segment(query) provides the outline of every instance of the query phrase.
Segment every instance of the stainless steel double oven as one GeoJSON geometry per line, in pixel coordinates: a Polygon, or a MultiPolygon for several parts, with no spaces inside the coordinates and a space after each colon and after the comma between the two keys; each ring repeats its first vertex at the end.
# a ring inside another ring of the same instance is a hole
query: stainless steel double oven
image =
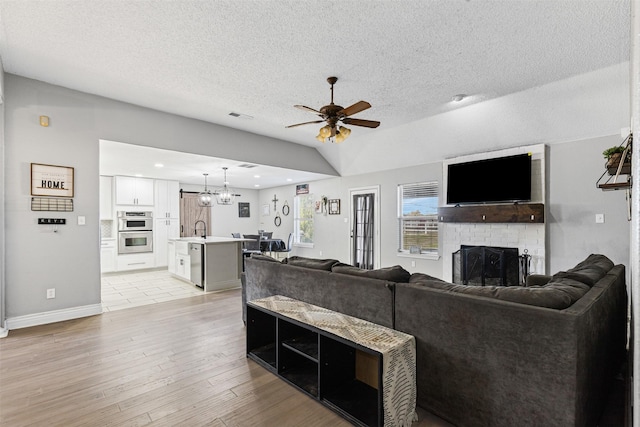
{"type": "Polygon", "coordinates": [[[151,211],[118,211],[118,253],[123,254],[153,252],[153,216],[151,211]]]}

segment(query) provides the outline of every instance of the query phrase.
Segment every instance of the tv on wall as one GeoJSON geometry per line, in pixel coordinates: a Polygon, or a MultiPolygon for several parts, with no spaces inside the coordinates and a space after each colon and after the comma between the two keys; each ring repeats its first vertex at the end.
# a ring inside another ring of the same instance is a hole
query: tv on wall
{"type": "Polygon", "coordinates": [[[468,204],[531,201],[531,153],[462,163],[448,164],[447,204],[468,204]]]}

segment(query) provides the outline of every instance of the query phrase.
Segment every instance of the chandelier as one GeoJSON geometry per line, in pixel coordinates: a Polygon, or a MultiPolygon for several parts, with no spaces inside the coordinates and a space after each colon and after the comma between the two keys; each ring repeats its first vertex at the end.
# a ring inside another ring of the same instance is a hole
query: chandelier
{"type": "Polygon", "coordinates": [[[207,207],[211,206],[212,198],[213,200],[213,195],[209,189],[208,191],[207,184],[207,173],[203,173],[203,174],[205,178],[205,184],[204,189],[202,192],[198,193],[198,205],[202,207],[207,207]]]}
{"type": "Polygon", "coordinates": [[[231,205],[236,197],[240,196],[240,194],[236,194],[234,190],[228,187],[228,184],[226,175],[227,167],[223,167],[224,173],[224,178],[223,187],[217,189],[211,194],[215,195],[217,204],[224,205],[231,205]]]}
{"type": "Polygon", "coordinates": [[[331,124],[320,128],[319,133],[316,137],[317,140],[323,143],[328,142],[342,143],[350,134],[351,130],[343,126],[331,125],[331,124]]]}

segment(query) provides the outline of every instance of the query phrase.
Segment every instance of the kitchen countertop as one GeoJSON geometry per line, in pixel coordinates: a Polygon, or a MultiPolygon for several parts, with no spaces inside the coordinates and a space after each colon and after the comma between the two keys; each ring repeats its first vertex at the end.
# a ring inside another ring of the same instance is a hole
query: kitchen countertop
{"type": "Polygon", "coordinates": [[[205,237],[207,238],[197,237],[192,237],[172,238],[168,240],[175,241],[180,241],[192,243],[215,244],[232,243],[236,243],[246,241],[252,241],[253,239],[234,238],[222,237],[210,236],[205,237]]]}

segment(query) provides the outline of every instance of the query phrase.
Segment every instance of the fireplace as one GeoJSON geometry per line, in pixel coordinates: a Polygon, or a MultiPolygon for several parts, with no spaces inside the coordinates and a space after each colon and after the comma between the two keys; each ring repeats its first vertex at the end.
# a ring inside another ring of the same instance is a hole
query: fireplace
{"type": "Polygon", "coordinates": [[[528,254],[520,258],[517,248],[482,246],[474,246],[462,245],[459,250],[453,253],[453,282],[459,284],[481,286],[515,286],[522,285],[527,272],[526,265],[528,254]]]}

